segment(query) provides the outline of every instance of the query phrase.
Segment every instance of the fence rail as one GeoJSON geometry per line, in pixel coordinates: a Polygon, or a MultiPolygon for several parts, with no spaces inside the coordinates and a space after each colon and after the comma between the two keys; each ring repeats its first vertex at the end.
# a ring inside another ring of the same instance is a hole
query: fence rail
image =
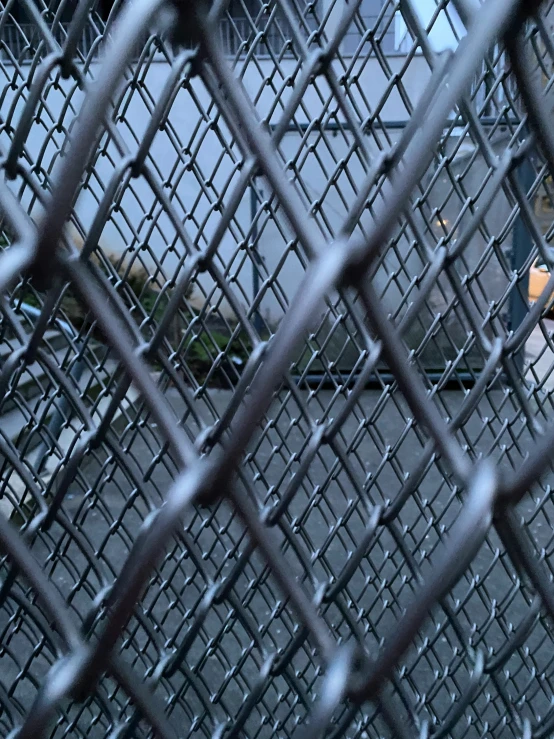
{"type": "Polygon", "coordinates": [[[136,0],[114,5],[107,23],[108,42],[97,66],[84,63],[105,29],[91,0],[79,2],[62,34],[55,22],[60,4],[20,0],[28,22],[15,37],[15,3],[5,3],[1,15],[0,227],[0,732],[11,739],[204,736],[213,739],[432,737],[550,737],[554,732],[554,595],[552,490],[554,345],[549,315],[554,279],[548,275],[538,298],[528,303],[536,261],[552,267],[554,141],[552,130],[553,3],[516,0],[387,2],[373,20],[362,2],[282,0],[246,3],[251,31],[230,22],[228,2],[136,0]],[[403,57],[390,58],[380,23],[401,14],[403,57]],[[357,27],[370,45],[348,54],[343,42],[357,27]],[[268,34],[270,19],[280,18],[279,34],[268,34]]]}
{"type": "MultiPolygon", "coordinates": [[[[230,15],[219,20],[219,32],[223,50],[230,56],[244,56],[255,45],[257,58],[271,57],[275,55],[290,58],[293,54],[286,42],[291,38],[288,23],[282,18],[273,19],[261,27],[257,26],[255,20],[244,17],[234,17],[230,15]]],[[[31,63],[40,45],[44,40],[37,26],[32,23],[25,22],[17,23],[9,17],[0,34],[0,56],[6,64],[16,59],[19,63],[31,63]]],[[[345,56],[356,54],[361,46],[363,56],[374,53],[371,43],[362,26],[358,23],[345,34],[341,50],[345,56]]],[[[378,48],[387,55],[401,53],[402,44],[406,45],[406,30],[395,31],[395,23],[386,18],[386,26],[378,37],[378,48]]],[[[99,55],[101,35],[96,25],[91,24],[85,27],[78,40],[77,61],[87,59],[91,54],[95,59],[99,55]]],[[[61,46],[66,40],[70,24],[66,22],[57,24],[54,30],[54,37],[61,46]]],[[[378,25],[380,18],[376,16],[365,16],[362,21],[368,29],[378,25]]],[[[137,42],[135,56],[135,60],[140,57],[141,45],[148,37],[146,33],[144,38],[137,42]]],[[[317,26],[311,18],[308,28],[317,32],[317,26]]]]}

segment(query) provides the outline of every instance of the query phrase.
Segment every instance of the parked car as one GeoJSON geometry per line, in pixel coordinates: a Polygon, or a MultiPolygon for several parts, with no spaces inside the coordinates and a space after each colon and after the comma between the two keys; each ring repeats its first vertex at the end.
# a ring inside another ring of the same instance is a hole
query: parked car
{"type": "MultiPolygon", "coordinates": [[[[530,270],[529,279],[529,300],[531,304],[535,302],[539,298],[547,284],[550,277],[550,272],[548,266],[539,260],[538,258],[533,264],[530,270]]],[[[554,293],[552,294],[550,304],[548,307],[549,312],[553,312],[554,308],[554,293]]]]}

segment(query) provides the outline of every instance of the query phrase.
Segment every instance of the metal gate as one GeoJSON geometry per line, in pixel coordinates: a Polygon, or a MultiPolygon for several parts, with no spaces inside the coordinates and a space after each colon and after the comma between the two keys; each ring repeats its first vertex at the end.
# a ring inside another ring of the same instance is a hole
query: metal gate
{"type": "Polygon", "coordinates": [[[554,138],[552,128],[554,47],[552,2],[521,0],[140,0],[95,6],[90,0],[6,0],[0,16],[1,286],[0,400],[0,733],[13,738],[60,737],[300,737],[551,737],[554,733],[554,605],[551,476],[554,347],[551,328],[554,138]]]}

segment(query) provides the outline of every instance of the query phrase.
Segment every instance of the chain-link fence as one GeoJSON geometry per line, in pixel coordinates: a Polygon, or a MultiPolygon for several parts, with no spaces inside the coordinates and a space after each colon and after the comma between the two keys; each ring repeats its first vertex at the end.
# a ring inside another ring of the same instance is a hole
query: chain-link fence
{"type": "Polygon", "coordinates": [[[551,474],[554,347],[549,316],[554,287],[550,241],[554,228],[553,3],[518,0],[177,0],[94,4],[89,0],[6,0],[0,15],[1,122],[0,383],[0,733],[10,737],[189,737],[268,739],[272,737],[551,737],[554,733],[554,588],[551,474]]]}

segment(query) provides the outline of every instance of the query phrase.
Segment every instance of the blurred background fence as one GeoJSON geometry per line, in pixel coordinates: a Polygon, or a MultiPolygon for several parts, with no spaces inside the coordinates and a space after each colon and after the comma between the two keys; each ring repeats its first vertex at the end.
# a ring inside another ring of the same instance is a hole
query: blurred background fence
{"type": "Polygon", "coordinates": [[[9,0],[0,4],[0,551],[0,733],[10,737],[304,737],[551,737],[554,733],[554,631],[552,456],[554,448],[551,240],[554,230],[553,3],[516,0],[231,0],[172,2],[160,0],[9,0]]]}

